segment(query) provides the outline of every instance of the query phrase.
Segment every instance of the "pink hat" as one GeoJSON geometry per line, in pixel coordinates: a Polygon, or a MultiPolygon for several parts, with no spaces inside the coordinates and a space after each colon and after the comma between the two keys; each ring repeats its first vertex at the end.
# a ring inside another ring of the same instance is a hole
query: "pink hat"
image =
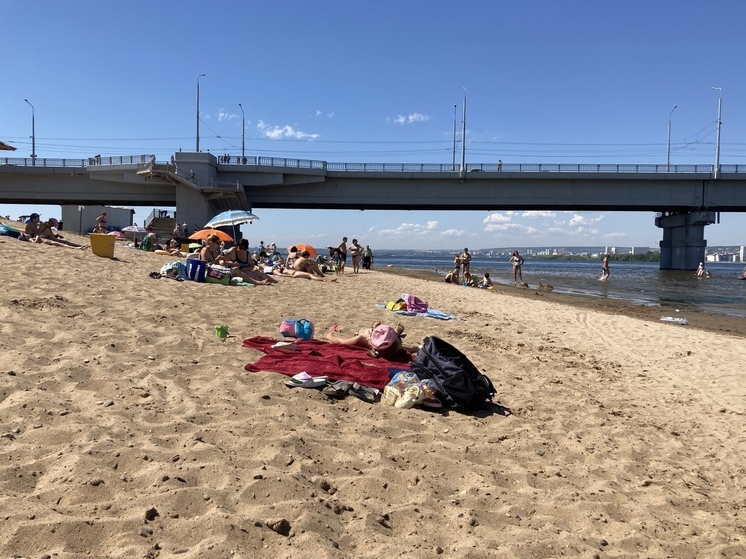
{"type": "Polygon", "coordinates": [[[389,326],[385,325],[380,325],[372,330],[370,338],[372,348],[378,351],[382,351],[388,349],[398,342],[398,336],[395,330],[389,326]]]}

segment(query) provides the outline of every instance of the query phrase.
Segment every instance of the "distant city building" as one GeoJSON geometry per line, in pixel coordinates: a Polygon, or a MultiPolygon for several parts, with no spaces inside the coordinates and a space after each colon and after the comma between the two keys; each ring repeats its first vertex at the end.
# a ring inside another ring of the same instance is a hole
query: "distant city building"
{"type": "Polygon", "coordinates": [[[740,261],[742,262],[746,261],[746,254],[745,252],[746,248],[743,244],[742,246],[741,244],[739,253],[740,261]]]}
{"type": "Polygon", "coordinates": [[[633,246],[632,248],[631,246],[631,254],[645,254],[651,251],[649,247],[643,247],[645,246],[637,247],[633,246]]]}

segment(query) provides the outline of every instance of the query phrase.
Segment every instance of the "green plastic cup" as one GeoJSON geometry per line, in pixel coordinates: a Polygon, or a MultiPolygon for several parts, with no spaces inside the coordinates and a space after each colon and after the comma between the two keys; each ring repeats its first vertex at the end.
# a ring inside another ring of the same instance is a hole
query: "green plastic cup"
{"type": "Polygon", "coordinates": [[[226,338],[228,335],[228,328],[230,328],[226,325],[215,325],[215,329],[216,335],[219,338],[226,338]]]}

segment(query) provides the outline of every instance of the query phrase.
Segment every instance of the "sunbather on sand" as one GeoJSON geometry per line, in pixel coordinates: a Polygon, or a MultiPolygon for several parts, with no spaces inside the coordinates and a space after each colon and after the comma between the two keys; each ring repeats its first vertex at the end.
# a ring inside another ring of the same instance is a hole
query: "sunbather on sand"
{"type": "Polygon", "coordinates": [[[305,272],[322,278],[326,278],[324,274],[321,270],[318,264],[310,259],[310,253],[307,251],[303,251],[300,258],[296,258],[293,264],[293,269],[297,271],[305,272]]]}
{"type": "Polygon", "coordinates": [[[317,281],[328,282],[333,282],[337,281],[337,278],[330,278],[326,276],[319,276],[308,272],[296,270],[289,268],[284,268],[280,267],[279,270],[279,275],[289,277],[308,279],[317,281]]]}
{"type": "Polygon", "coordinates": [[[40,217],[38,213],[32,213],[24,229],[25,240],[31,240],[35,242],[43,242],[45,240],[54,241],[46,244],[50,244],[54,246],[67,246],[73,248],[86,248],[81,245],[64,240],[61,235],[55,234],[48,223],[41,222],[40,217]],[[35,238],[41,239],[36,241],[35,238]]]}
{"type": "Polygon", "coordinates": [[[259,285],[268,285],[272,283],[279,283],[276,279],[258,269],[249,253],[248,239],[241,239],[238,244],[223,253],[222,260],[223,265],[230,268],[234,277],[240,277],[245,281],[259,285]]]}
{"type": "Polygon", "coordinates": [[[369,328],[362,328],[357,335],[347,338],[336,337],[333,333],[337,330],[334,326],[326,335],[326,339],[331,342],[351,346],[365,348],[369,350],[368,354],[374,357],[383,357],[391,360],[403,351],[411,355],[417,353],[419,346],[407,346],[403,345],[402,340],[404,333],[404,326],[400,323],[394,328],[376,322],[369,328]]]}
{"type": "Polygon", "coordinates": [[[25,233],[21,233],[18,240],[33,242],[31,243],[44,244],[78,250],[87,250],[90,246],[84,246],[73,244],[75,243],[64,242],[57,240],[53,240],[39,236],[30,237],[25,233]]]}

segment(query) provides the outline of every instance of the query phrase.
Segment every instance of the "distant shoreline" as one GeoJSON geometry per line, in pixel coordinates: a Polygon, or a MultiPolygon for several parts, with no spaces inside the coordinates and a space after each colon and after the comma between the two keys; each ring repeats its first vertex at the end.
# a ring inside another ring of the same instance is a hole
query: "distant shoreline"
{"type": "MultiPolygon", "coordinates": [[[[705,312],[688,308],[684,304],[654,306],[638,304],[627,300],[602,298],[594,296],[540,291],[534,288],[521,288],[495,283],[493,293],[498,296],[505,295],[513,297],[537,299],[554,302],[564,305],[612,314],[618,314],[647,321],[659,323],[662,316],[671,316],[684,317],[689,321],[687,326],[672,325],[671,327],[694,328],[712,332],[723,333],[746,338],[746,319],[742,318],[705,312]]],[[[374,267],[372,271],[399,276],[439,282],[443,282],[443,276],[434,271],[399,267],[374,267]]],[[[452,289],[476,289],[453,285],[452,289]]]]}

